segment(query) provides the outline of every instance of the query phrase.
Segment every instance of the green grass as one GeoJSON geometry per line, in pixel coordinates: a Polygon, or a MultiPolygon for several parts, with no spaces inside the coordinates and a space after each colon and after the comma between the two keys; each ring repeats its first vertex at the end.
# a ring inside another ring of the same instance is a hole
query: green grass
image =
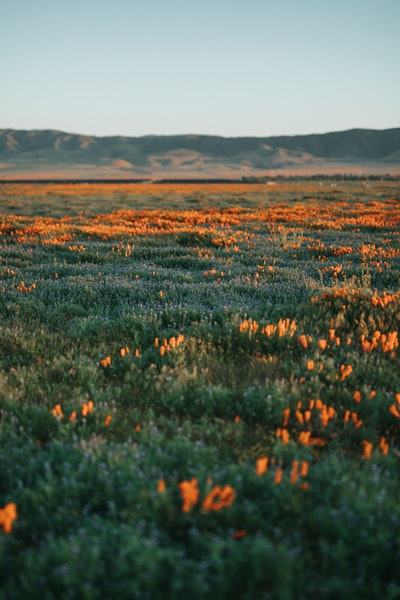
{"type": "MultiPolygon", "coordinates": [[[[61,246],[28,239],[18,242],[7,223],[17,222],[15,214],[4,218],[0,252],[0,508],[13,501],[19,513],[9,534],[0,529],[0,599],[211,598],[265,599],[338,598],[400,598],[400,577],[397,565],[400,555],[400,421],[390,410],[400,392],[399,348],[382,339],[400,328],[400,260],[398,230],[382,220],[377,227],[360,218],[355,214],[338,228],[293,220],[278,228],[276,223],[245,220],[229,227],[217,223],[175,231],[130,236],[93,237],[77,227],[73,240],[61,246]],[[232,486],[236,495],[231,505],[212,512],[201,508],[206,496],[216,486],[232,486]],[[183,512],[179,483],[197,478],[199,501],[189,512],[183,512]],[[263,333],[263,326],[278,325],[280,319],[291,319],[288,332],[263,333]],[[294,461],[309,463],[308,474],[291,482],[294,461]],[[370,343],[376,331],[382,332],[375,349],[363,349],[361,335],[370,343]],[[259,457],[269,457],[268,471],[259,476],[255,472],[259,457]],[[325,424],[317,401],[332,412],[325,424]],[[306,445],[299,440],[309,430],[315,443],[306,445]],[[83,417],[82,406],[92,400],[94,410],[83,417]],[[288,444],[280,437],[279,428],[288,431],[288,444]],[[366,457],[365,442],[372,444],[371,458],[366,457]],[[58,403],[64,418],[51,414],[58,403]],[[165,481],[165,493],[158,492],[159,480],[165,481]],[[283,469],[282,482],[276,483],[277,470],[283,469]],[[353,369],[344,377],[343,370],[348,364],[353,369]],[[216,231],[225,243],[216,243],[216,231]],[[170,345],[162,356],[164,340],[170,345]]],[[[352,185],[340,192],[369,210],[365,191],[352,185]]],[[[384,214],[392,187],[370,209],[384,214]]],[[[312,210],[324,200],[313,197],[309,202],[312,210]]],[[[300,204],[289,194],[286,202],[295,208],[300,204]]],[[[59,215],[62,208],[54,202],[53,213],[59,215]]],[[[25,215],[34,214],[32,199],[25,215]]],[[[74,197],[74,209],[85,201],[74,197]]],[[[248,202],[256,204],[250,188],[248,202]]]]}

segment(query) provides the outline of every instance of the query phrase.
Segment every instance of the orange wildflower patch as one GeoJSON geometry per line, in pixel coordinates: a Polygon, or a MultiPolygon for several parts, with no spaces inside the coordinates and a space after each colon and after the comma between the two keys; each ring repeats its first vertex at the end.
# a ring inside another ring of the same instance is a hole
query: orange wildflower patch
{"type": "Polygon", "coordinates": [[[370,442],[366,440],[363,440],[362,445],[363,443],[363,454],[364,458],[369,459],[370,459],[372,454],[373,444],[370,442]]]}
{"type": "Polygon", "coordinates": [[[268,461],[269,463],[268,457],[261,457],[257,459],[256,464],[256,475],[259,476],[263,475],[266,472],[268,468],[268,461]]]}
{"type": "Polygon", "coordinates": [[[13,524],[17,517],[17,507],[15,503],[12,502],[5,505],[4,508],[0,509],[0,524],[4,532],[8,534],[12,531],[13,524]]]}
{"type": "Polygon", "coordinates": [[[290,408],[288,408],[283,410],[283,421],[282,426],[285,427],[287,426],[289,421],[290,415],[290,408]]]}
{"type": "Polygon", "coordinates": [[[322,350],[325,350],[327,348],[328,344],[326,339],[319,339],[317,343],[319,348],[322,350]]]}
{"type": "Polygon", "coordinates": [[[389,408],[389,410],[392,415],[397,418],[400,418],[400,412],[395,404],[392,404],[389,408]]]}
{"type": "Polygon", "coordinates": [[[235,492],[233,488],[229,485],[222,487],[217,485],[208,493],[204,500],[202,504],[202,509],[205,511],[216,511],[229,506],[232,504],[235,498],[235,492]]]}
{"type": "Polygon", "coordinates": [[[59,419],[63,419],[64,415],[62,409],[61,404],[57,403],[53,408],[51,412],[53,416],[54,416],[59,419]]]}
{"type": "Polygon", "coordinates": [[[342,364],[341,366],[340,364],[340,378],[342,382],[345,379],[352,373],[353,369],[351,365],[346,365],[342,364]]]}
{"type": "Polygon", "coordinates": [[[197,486],[198,482],[197,478],[193,478],[189,481],[183,481],[178,484],[180,490],[181,496],[183,502],[182,507],[182,512],[186,513],[190,511],[192,507],[198,503],[199,495],[199,490],[197,486]]]}
{"type": "Polygon", "coordinates": [[[108,356],[104,359],[100,360],[100,365],[104,368],[111,366],[111,358],[112,357],[108,356]]]}

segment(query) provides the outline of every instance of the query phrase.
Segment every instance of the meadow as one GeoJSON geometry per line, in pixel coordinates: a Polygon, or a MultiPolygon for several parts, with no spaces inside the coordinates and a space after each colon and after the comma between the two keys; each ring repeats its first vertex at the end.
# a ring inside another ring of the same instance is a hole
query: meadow
{"type": "Polygon", "coordinates": [[[0,185],[0,599],[241,599],[394,599],[400,597],[400,404],[399,338],[400,304],[400,196],[398,182],[313,182],[248,185],[0,185]]]}

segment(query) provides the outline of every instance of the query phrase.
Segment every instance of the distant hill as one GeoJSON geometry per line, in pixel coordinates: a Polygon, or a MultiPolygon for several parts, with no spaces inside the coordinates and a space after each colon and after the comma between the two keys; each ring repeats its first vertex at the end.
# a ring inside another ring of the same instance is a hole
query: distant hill
{"type": "Polygon", "coordinates": [[[126,137],[122,136],[100,137],[80,135],[51,130],[0,130],[0,179],[52,177],[93,178],[140,178],[240,178],[246,176],[263,176],[283,174],[348,173],[360,174],[375,173],[400,174],[400,128],[382,130],[357,129],[323,134],[267,137],[225,137],[205,135],[193,135],[126,137]]]}

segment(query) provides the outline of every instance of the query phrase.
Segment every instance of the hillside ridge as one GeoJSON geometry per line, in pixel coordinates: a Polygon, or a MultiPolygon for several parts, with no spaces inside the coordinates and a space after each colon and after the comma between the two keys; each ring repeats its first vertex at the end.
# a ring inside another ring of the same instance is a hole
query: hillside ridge
{"type": "Polygon", "coordinates": [[[258,176],[272,172],[352,172],[373,171],[400,172],[400,127],[382,130],[364,129],[354,129],[338,132],[305,135],[258,137],[226,137],[211,135],[152,135],[133,137],[119,135],[103,137],[71,133],[55,130],[24,130],[0,129],[0,179],[27,175],[32,176],[56,175],[77,177],[82,176],[158,177],[163,176],[180,177],[229,177],[258,176]]]}

